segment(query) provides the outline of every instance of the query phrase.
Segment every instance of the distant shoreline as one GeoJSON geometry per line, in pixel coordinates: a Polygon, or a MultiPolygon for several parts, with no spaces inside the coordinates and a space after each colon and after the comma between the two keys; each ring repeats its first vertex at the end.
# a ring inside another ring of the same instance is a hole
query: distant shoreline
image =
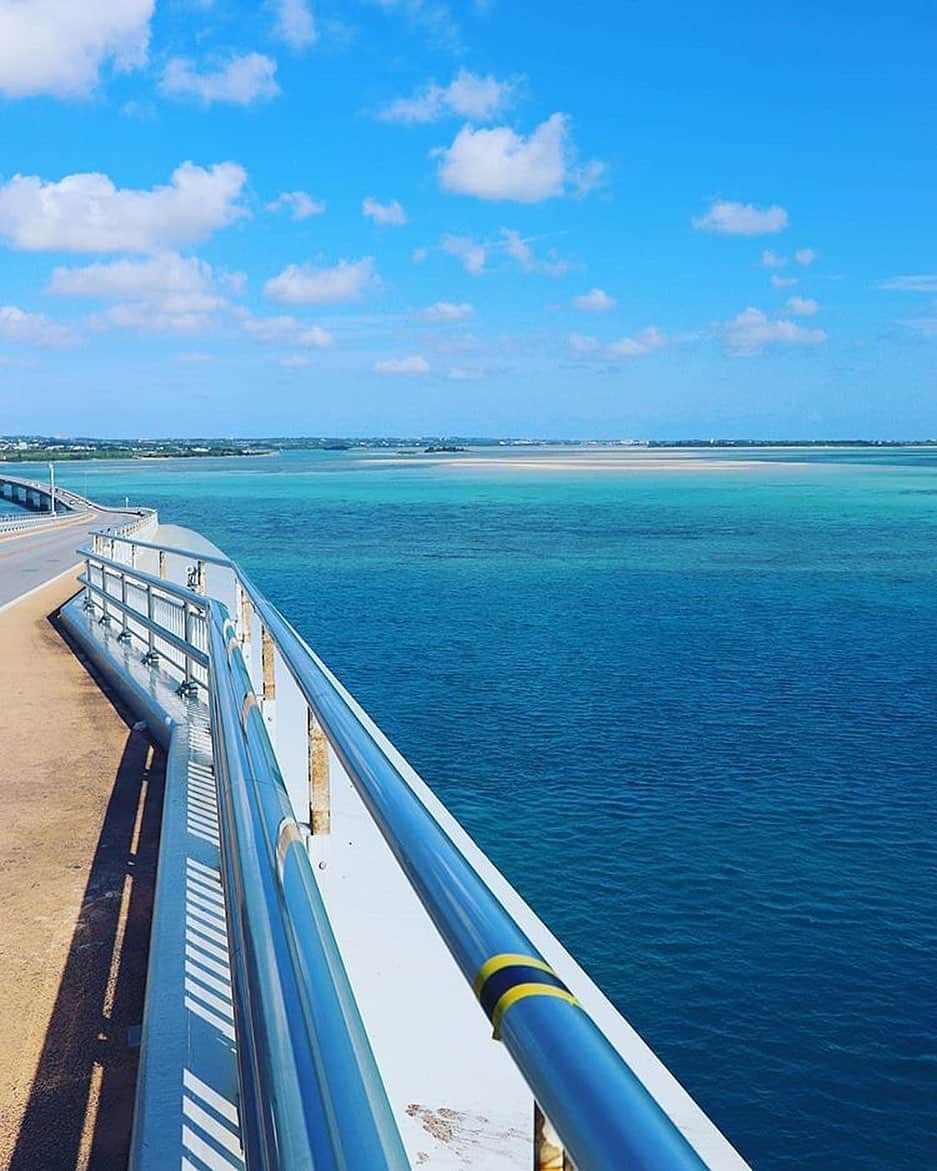
{"type": "Polygon", "coordinates": [[[83,437],[64,441],[42,437],[0,436],[0,465],[10,463],[159,462],[178,459],[256,458],[298,452],[339,452],[345,454],[385,453],[410,458],[457,452],[468,458],[479,452],[521,453],[547,450],[558,458],[563,453],[651,453],[660,454],[738,451],[768,452],[861,450],[865,451],[937,448],[937,440],[738,440],[734,439],[646,441],[436,437],[364,437],[347,440],[323,437],[248,439],[242,444],[207,439],[134,441],[124,443],[83,437]],[[18,450],[17,444],[25,442],[30,446],[18,450]]]}

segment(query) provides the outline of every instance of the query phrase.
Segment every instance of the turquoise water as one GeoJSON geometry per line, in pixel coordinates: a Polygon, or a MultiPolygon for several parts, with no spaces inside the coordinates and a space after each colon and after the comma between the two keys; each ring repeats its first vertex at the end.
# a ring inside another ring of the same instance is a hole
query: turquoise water
{"type": "Polygon", "coordinates": [[[808,463],[639,473],[537,472],[314,453],[250,460],[60,467],[59,482],[115,504],[129,498],[158,506],[163,519],[197,527],[237,558],[343,678],[494,859],[754,1165],[761,1169],[918,1169],[936,1166],[937,1014],[934,997],[937,686],[932,648],[937,577],[937,452],[812,453],[808,463]]]}

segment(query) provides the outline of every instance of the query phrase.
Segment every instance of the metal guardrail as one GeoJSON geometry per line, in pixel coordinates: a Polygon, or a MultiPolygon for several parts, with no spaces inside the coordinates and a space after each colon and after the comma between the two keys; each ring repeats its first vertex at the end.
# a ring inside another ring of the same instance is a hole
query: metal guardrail
{"type": "Polygon", "coordinates": [[[403,1171],[410,1167],[337,946],[243,660],[237,636],[221,603],[209,602],[212,671],[211,710],[220,798],[226,901],[236,977],[234,982],[241,1092],[241,1123],[247,1168],[403,1171]]]}
{"type": "Polygon", "coordinates": [[[239,1111],[246,1166],[251,1171],[406,1171],[409,1164],[313,873],[226,608],[219,602],[84,549],[86,607],[97,610],[106,624],[117,614],[128,639],[156,645],[178,649],[183,660],[166,658],[183,676],[183,690],[192,687],[192,664],[206,667],[216,774],[241,1090],[239,1111]],[[177,614],[186,614],[186,635],[177,633],[177,614]],[[154,597],[170,608],[154,608],[154,597]]]}
{"type": "MultiPolygon", "coordinates": [[[[171,552],[194,561],[201,576],[205,562],[222,567],[234,574],[238,636],[228,636],[228,647],[239,657],[235,642],[251,640],[254,625],[260,624],[263,692],[276,694],[275,665],[279,657],[306,702],[310,730],[309,773],[314,787],[314,734],[325,735],[352,783],[488,1017],[578,1171],[621,1171],[624,1167],[660,1171],[699,1171],[707,1165],[589,1016],[428,809],[330,672],[234,561],[174,547],[171,552]]],[[[263,724],[256,708],[246,699],[250,673],[242,681],[249,724],[263,724]]],[[[125,544],[167,552],[167,548],[127,538],[125,544]]],[[[316,794],[312,793],[309,823],[316,833],[316,794]]]]}

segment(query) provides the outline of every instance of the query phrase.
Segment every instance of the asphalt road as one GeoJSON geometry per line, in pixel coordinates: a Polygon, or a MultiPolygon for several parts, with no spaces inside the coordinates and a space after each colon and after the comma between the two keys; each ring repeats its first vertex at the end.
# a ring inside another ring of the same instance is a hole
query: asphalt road
{"type": "Polygon", "coordinates": [[[123,524],[132,514],[94,513],[91,518],[46,531],[13,536],[0,537],[0,608],[77,565],[80,559],[75,551],[87,542],[90,530],[123,524]]]}

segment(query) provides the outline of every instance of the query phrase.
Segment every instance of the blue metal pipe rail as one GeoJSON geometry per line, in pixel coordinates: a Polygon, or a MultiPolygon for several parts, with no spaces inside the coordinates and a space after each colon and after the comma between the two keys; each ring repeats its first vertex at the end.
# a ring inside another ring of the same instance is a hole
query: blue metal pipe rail
{"type": "Polygon", "coordinates": [[[222,830],[222,857],[234,988],[241,1090],[241,1125],[247,1168],[343,1171],[371,1168],[404,1171],[409,1165],[310,865],[232,627],[220,602],[208,602],[210,657],[212,667],[211,718],[222,830]]]}
{"type": "MultiPolygon", "coordinates": [[[[354,786],[492,1024],[579,1171],[699,1171],[707,1165],[563,983],[404,778],[340,686],[299,635],[233,561],[174,548],[176,554],[230,567],[354,786]]],[[[261,854],[275,850],[273,822],[281,813],[277,861],[282,882],[296,859],[308,857],[289,827],[292,816],[283,784],[261,791],[257,777],[280,776],[232,629],[222,632],[212,617],[212,719],[226,737],[240,701],[245,730],[255,747],[243,759],[225,745],[228,839],[261,854]],[[244,794],[252,786],[256,795],[252,822],[244,794]],[[230,662],[220,670],[222,647],[230,662]],[[276,809],[267,803],[276,789],[276,809]]],[[[263,963],[297,958],[299,920],[283,924],[281,935],[251,944],[254,915],[262,915],[262,895],[249,908],[241,893],[229,913],[241,915],[240,965],[250,960],[254,995],[261,995],[263,963]]],[[[259,1095],[252,1113],[263,1123],[251,1149],[274,1157],[271,1135],[278,1127],[264,1114],[263,1095],[278,1073],[275,1050],[286,1038],[259,1032],[258,1053],[243,1069],[247,1093],[259,1095]]],[[[304,931],[328,929],[324,909],[307,896],[303,913],[304,931]]],[[[230,857],[232,889],[243,891],[245,879],[236,874],[237,860],[230,857]]],[[[250,996],[239,1011],[246,1022],[255,1005],[250,996]]],[[[257,1166],[286,1168],[299,1164],[262,1161],[257,1166]]],[[[297,1065],[294,1078],[301,1086],[305,1073],[297,1065]]],[[[122,537],[130,544],[164,548],[122,537]]],[[[351,1162],[349,1168],[384,1165],[351,1162]]]]}

